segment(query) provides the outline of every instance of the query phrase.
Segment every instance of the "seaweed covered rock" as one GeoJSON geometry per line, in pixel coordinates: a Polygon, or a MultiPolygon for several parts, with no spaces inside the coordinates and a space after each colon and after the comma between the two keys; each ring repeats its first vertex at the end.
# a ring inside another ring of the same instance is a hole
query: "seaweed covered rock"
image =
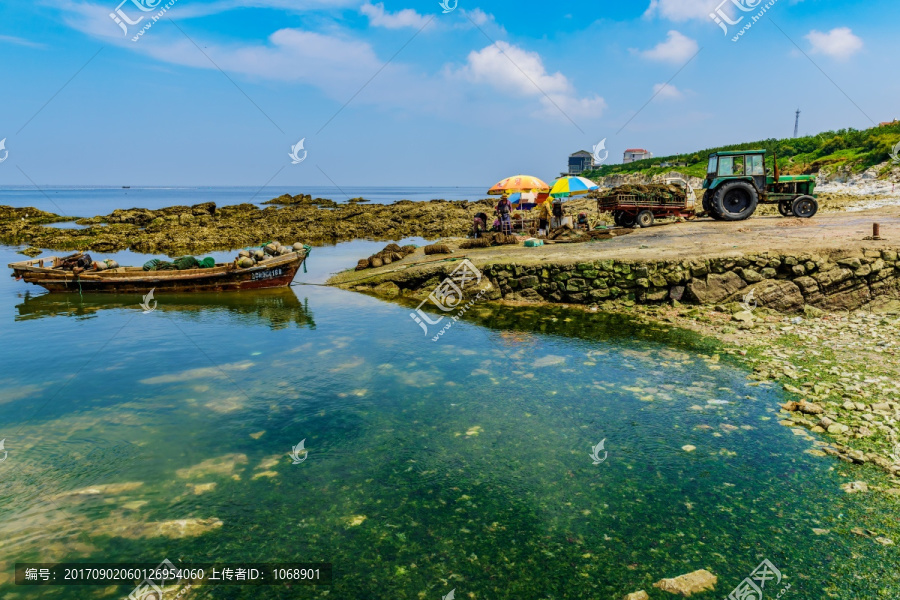
{"type": "Polygon", "coordinates": [[[424,247],[424,253],[427,255],[444,254],[448,254],[452,253],[452,252],[449,246],[445,244],[432,244],[424,247]]]}
{"type": "Polygon", "coordinates": [[[156,217],[153,211],[141,208],[135,208],[126,210],[117,209],[107,217],[107,221],[114,224],[119,223],[124,223],[131,224],[143,227],[151,223],[156,217]]]}
{"type": "Polygon", "coordinates": [[[207,202],[194,205],[191,208],[191,214],[194,216],[211,216],[215,214],[216,210],[216,202],[207,202]]]}

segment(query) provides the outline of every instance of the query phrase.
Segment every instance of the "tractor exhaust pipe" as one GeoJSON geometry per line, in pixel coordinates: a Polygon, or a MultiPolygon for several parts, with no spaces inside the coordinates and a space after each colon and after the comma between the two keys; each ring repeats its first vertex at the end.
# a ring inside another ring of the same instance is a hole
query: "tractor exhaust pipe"
{"type": "Polygon", "coordinates": [[[774,183],[779,183],[780,175],[778,166],[777,161],[777,152],[773,152],[773,167],[774,183]]]}

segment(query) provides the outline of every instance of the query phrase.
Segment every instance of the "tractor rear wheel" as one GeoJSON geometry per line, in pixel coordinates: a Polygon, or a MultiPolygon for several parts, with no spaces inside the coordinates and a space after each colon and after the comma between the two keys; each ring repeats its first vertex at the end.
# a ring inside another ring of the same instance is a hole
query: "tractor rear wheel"
{"type": "Polygon", "coordinates": [[[654,222],[654,217],[651,211],[647,210],[643,210],[639,212],[636,218],[637,223],[640,227],[644,228],[652,226],[654,222]]]}
{"type": "Polygon", "coordinates": [[[712,206],[722,219],[728,221],[739,221],[749,218],[756,210],[758,203],[758,194],[756,188],[746,181],[733,181],[724,184],[717,190],[712,202],[712,206]]]}
{"type": "Polygon", "coordinates": [[[792,213],[799,218],[812,218],[817,212],[818,208],[818,204],[816,199],[810,196],[800,196],[793,201],[792,208],[792,213]]]}
{"type": "Polygon", "coordinates": [[[778,211],[782,216],[787,217],[792,215],[792,201],[784,200],[778,202],[778,211]]]}

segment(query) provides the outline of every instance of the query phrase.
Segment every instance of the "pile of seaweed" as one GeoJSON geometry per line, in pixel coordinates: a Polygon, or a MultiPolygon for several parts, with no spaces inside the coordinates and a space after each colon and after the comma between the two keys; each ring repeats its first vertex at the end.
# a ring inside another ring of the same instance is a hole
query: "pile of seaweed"
{"type": "Polygon", "coordinates": [[[375,268],[401,260],[406,256],[416,251],[416,245],[406,245],[402,247],[395,243],[390,243],[383,250],[365,259],[360,259],[356,268],[357,271],[369,268],[375,268]]]}
{"type": "Polygon", "coordinates": [[[607,190],[599,191],[590,193],[588,197],[591,198],[612,197],[624,195],[634,195],[654,202],[661,205],[668,204],[679,204],[684,202],[685,196],[684,188],[674,184],[627,184],[607,190]]]}
{"type": "Polygon", "coordinates": [[[484,234],[480,237],[475,239],[463,241],[460,245],[460,249],[484,248],[493,246],[518,244],[520,240],[517,236],[505,234],[501,232],[489,232],[484,234]]]}

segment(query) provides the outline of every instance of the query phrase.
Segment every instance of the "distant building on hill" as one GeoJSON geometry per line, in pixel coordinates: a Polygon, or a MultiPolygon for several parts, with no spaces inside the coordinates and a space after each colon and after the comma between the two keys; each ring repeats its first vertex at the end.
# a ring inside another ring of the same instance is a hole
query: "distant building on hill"
{"type": "Polygon", "coordinates": [[[585,150],[580,150],[570,155],[568,161],[568,170],[566,173],[562,173],[561,176],[575,176],[579,175],[583,172],[599,167],[600,165],[595,163],[592,154],[585,150]]]}
{"type": "Polygon", "coordinates": [[[891,126],[899,124],[900,124],[900,121],[899,121],[895,119],[896,120],[894,120],[890,122],[881,122],[878,127],[891,126]]]}
{"type": "Polygon", "coordinates": [[[652,158],[653,154],[647,150],[637,148],[639,149],[629,149],[625,150],[623,158],[623,163],[625,164],[645,159],[652,158]]]}

